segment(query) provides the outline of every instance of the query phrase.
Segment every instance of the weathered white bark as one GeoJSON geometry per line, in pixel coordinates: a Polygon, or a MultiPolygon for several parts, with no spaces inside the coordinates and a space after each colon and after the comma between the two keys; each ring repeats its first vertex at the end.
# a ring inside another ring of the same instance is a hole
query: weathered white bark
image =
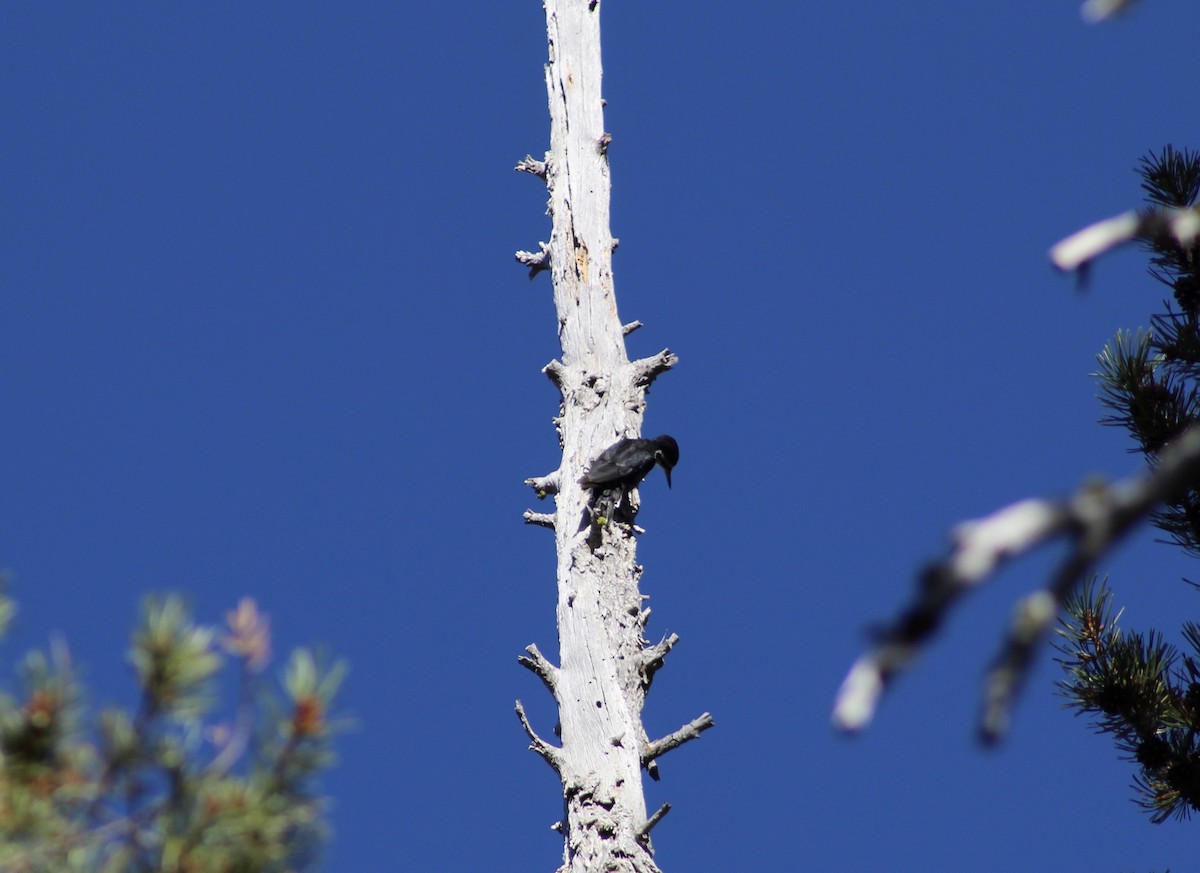
{"type": "Polygon", "coordinates": [[[516,256],[536,274],[548,269],[552,279],[562,356],[544,369],[563,395],[557,426],[564,454],[558,470],[527,481],[539,496],[555,495],[555,513],[526,512],[526,521],[556,530],[558,590],[557,616],[561,664],[556,667],[532,645],[520,661],[541,678],[559,705],[561,747],[540,739],[518,703],[517,710],[534,748],[555,768],[562,780],[566,816],[560,824],[565,840],[563,871],[656,871],[648,834],[665,809],[648,818],[640,777],[644,766],[653,773],[654,759],[713,724],[707,713],[666,738],[650,743],[640,722],[645,693],[676,637],[649,648],[642,634],[648,614],[639,591],[634,527],[614,521],[594,526],[587,511],[588,495],[577,482],[589,462],[621,436],[639,436],[648,385],[677,361],[669,351],[632,362],[627,357],[623,336],[637,325],[623,326],[618,316],[610,263],[615,242],[609,227],[610,177],[603,117],[598,0],[545,0],[549,47],[546,75],[551,121],[551,147],[544,162],[526,158],[516,168],[546,179],[553,225],[550,243],[516,256]]]}

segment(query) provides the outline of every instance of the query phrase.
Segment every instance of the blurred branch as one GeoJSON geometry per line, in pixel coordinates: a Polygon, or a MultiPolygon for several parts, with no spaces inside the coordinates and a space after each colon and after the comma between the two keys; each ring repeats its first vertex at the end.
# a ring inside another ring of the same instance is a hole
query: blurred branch
{"type": "Polygon", "coordinates": [[[999,739],[1007,727],[1011,706],[1027,674],[1033,653],[1064,600],[1072,593],[1095,562],[1159,505],[1194,484],[1200,476],[1200,426],[1193,426],[1160,452],[1152,471],[1114,484],[1088,483],[1064,500],[1028,499],[1005,508],[985,518],[960,524],[952,533],[954,544],[948,556],[922,572],[915,598],[893,623],[879,631],[874,646],[854,663],[838,693],[833,714],[834,725],[850,733],[864,728],[872,720],[882,694],[897,673],[908,665],[937,630],[961,595],[981,583],[1008,561],[1060,536],[1072,541],[1070,550],[1044,589],[1024,601],[1001,654],[988,676],[981,734],[987,742],[999,739]]]}
{"type": "Polygon", "coordinates": [[[1168,234],[1182,246],[1189,246],[1200,234],[1200,213],[1193,209],[1168,208],[1145,211],[1132,210],[1088,226],[1065,238],[1051,248],[1049,255],[1054,266],[1066,272],[1086,270],[1095,258],[1135,239],[1152,238],[1168,234]]]}
{"type": "Polygon", "coordinates": [[[1135,0],[1085,0],[1080,10],[1082,18],[1089,23],[1097,23],[1108,19],[1129,10],[1134,4],[1135,0]]]}

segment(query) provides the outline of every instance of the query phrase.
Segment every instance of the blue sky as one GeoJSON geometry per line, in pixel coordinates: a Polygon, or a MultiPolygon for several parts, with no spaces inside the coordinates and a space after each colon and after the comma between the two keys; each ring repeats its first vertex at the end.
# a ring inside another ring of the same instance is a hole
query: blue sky
{"type": "MultiPolygon", "coordinates": [[[[145,592],[179,590],[212,623],[249,594],[272,616],[277,652],[318,641],[353,664],[341,703],[358,721],[325,785],[334,802],[327,870],[553,870],[560,860],[558,781],[527,747],[511,705],[520,696],[545,735],[554,719],[542,686],[515,662],[526,643],[555,652],[552,537],[520,521],[532,498],[521,480],[556,467],[555,391],[538,369],[558,353],[547,276],[530,282],[511,254],[548,238],[544,188],[511,166],[549,142],[539,4],[467,3],[9,4],[0,43],[0,415],[0,564],[12,571],[22,615],[2,650],[6,665],[56,631],[67,636],[98,704],[132,700],[125,644],[145,592]]],[[[644,489],[642,556],[654,632],[682,634],[645,712],[653,736],[711,710],[718,727],[665,759],[648,803],[675,807],[654,834],[664,870],[1186,870],[1194,857],[1194,824],[1151,825],[1129,800],[1130,767],[1053,697],[1049,654],[1030,683],[1010,742],[985,754],[971,740],[979,683],[1015,597],[1040,581],[1053,553],[1017,564],[964,608],[862,737],[849,742],[828,728],[832,696],[870,626],[904,602],[920,563],[942,551],[950,525],[1028,495],[1064,492],[1090,473],[1122,475],[1137,467],[1122,433],[1097,426],[1093,357],[1116,329],[1144,324],[1163,296],[1132,250],[1103,260],[1086,294],[1049,268],[1045,251],[1065,234],[1140,202],[1135,160],[1151,148],[1200,146],[1187,66],[1200,11],[1192,0],[1150,0],[1107,26],[1084,26],[1075,0],[970,3],[605,4],[602,17],[620,315],[646,323],[628,342],[635,356],[671,347],[682,363],[653,387],[645,428],[676,435],[683,454],[670,492],[656,475],[644,489]]],[[[1194,565],[1144,531],[1107,565],[1128,625],[1172,627],[1196,613],[1194,565]]]]}

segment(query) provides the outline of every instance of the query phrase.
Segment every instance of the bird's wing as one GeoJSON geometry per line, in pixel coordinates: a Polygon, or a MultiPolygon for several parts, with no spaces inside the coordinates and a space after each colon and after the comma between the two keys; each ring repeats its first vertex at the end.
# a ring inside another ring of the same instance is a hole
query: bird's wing
{"type": "Polygon", "coordinates": [[[623,451],[632,440],[622,439],[601,453],[592,463],[580,482],[586,486],[603,485],[618,482],[628,478],[637,472],[639,466],[629,461],[632,459],[617,460],[623,451]]]}

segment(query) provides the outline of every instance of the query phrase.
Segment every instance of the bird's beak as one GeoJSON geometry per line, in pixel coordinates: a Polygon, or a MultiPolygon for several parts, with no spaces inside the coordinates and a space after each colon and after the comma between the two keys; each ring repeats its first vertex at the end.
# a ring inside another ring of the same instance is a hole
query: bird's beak
{"type": "Polygon", "coordinates": [[[663,468],[665,473],[666,479],[668,483],[668,487],[671,488],[671,468],[663,466],[663,468]]]}

